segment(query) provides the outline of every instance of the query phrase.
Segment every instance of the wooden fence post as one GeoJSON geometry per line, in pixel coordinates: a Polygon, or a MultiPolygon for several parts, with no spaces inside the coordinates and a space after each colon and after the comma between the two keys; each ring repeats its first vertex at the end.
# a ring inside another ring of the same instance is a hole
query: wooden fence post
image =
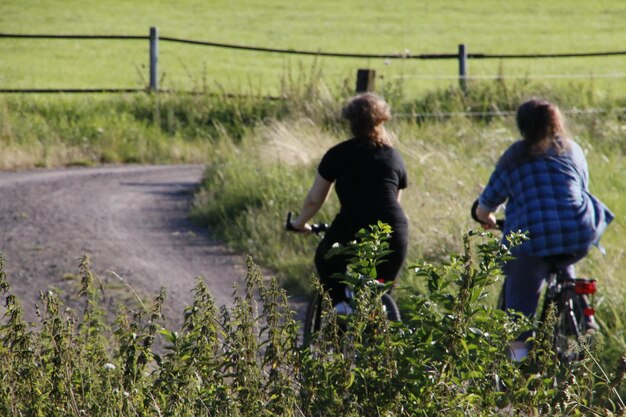
{"type": "Polygon", "coordinates": [[[459,79],[460,87],[465,94],[467,91],[467,52],[465,44],[458,45],[459,67],[459,79]]]}
{"type": "Polygon", "coordinates": [[[356,93],[370,92],[375,90],[375,71],[368,69],[358,69],[357,73],[356,88],[356,93]]]}
{"type": "Polygon", "coordinates": [[[158,62],[158,29],[155,27],[151,27],[150,30],[150,91],[154,92],[158,91],[158,70],[157,66],[158,62]]]}

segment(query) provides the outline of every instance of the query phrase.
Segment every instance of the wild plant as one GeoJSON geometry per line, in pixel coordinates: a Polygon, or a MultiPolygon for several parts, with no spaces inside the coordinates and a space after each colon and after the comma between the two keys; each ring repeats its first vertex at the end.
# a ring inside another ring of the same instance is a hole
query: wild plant
{"type": "Polygon", "coordinates": [[[22,309],[16,296],[11,293],[10,288],[4,268],[4,257],[0,253],[0,290],[5,300],[0,339],[2,343],[0,347],[0,389],[2,393],[0,404],[2,415],[16,415],[25,414],[39,416],[44,414],[45,401],[42,397],[41,380],[42,369],[39,364],[35,349],[35,338],[31,325],[24,320],[22,309]]]}
{"type": "MultiPolygon", "coordinates": [[[[300,343],[300,330],[285,292],[274,278],[267,280],[250,258],[245,284],[236,289],[232,305],[217,308],[204,281],[198,278],[193,305],[185,309],[185,319],[181,330],[167,329],[160,310],[166,294],[162,289],[148,310],[120,309],[112,325],[102,304],[103,289],[86,256],[81,260],[79,293],[85,302],[80,315],[65,307],[53,290],[42,294],[37,323],[25,323],[18,301],[12,294],[0,261],[0,289],[5,300],[0,337],[0,415],[67,416],[267,416],[435,416],[444,413],[456,416],[510,415],[623,415],[626,411],[622,396],[626,363],[623,359],[612,368],[602,367],[596,359],[602,348],[602,339],[588,336],[583,341],[584,360],[566,365],[558,362],[552,349],[551,318],[536,333],[528,362],[515,363],[509,359],[508,344],[534,324],[523,317],[495,309],[486,299],[500,277],[500,263],[510,256],[507,249],[489,234],[470,232],[464,236],[463,251],[440,265],[418,262],[410,266],[416,277],[424,281],[424,292],[411,287],[394,289],[402,307],[403,323],[389,323],[380,301],[380,294],[389,288],[376,283],[376,267],[388,251],[387,236],[394,231],[382,222],[360,232],[359,239],[333,251],[350,259],[350,266],[342,278],[356,289],[354,315],[339,316],[325,294],[323,298],[323,326],[307,344],[300,343]]],[[[512,243],[522,238],[513,234],[512,243]]]]}

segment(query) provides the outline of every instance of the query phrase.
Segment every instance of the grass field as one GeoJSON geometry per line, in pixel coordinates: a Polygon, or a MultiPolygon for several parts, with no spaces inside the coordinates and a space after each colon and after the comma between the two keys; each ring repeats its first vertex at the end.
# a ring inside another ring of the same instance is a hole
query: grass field
{"type": "MultiPolygon", "coordinates": [[[[284,2],[276,0],[263,1],[188,0],[180,2],[136,0],[131,2],[117,0],[105,2],[6,0],[0,4],[0,27],[3,33],[148,35],[150,26],[158,26],[161,36],[283,49],[373,54],[412,53],[456,53],[459,44],[466,44],[469,52],[490,54],[596,52],[624,50],[626,6],[621,0],[583,1],[471,1],[419,2],[404,0],[389,3],[333,0],[284,2]]],[[[314,66],[321,67],[327,84],[333,87],[346,83],[353,86],[357,68],[376,69],[379,90],[390,89],[402,84],[408,96],[456,83],[458,64],[455,60],[406,60],[317,58],[234,50],[161,42],[159,62],[162,88],[206,88],[237,92],[276,94],[285,78],[314,66]]],[[[148,84],[148,41],[51,40],[0,39],[0,54],[5,57],[0,63],[0,88],[141,88],[148,84]]],[[[481,77],[503,76],[542,79],[553,84],[570,83],[573,79],[592,78],[593,85],[605,94],[622,95],[626,92],[625,56],[609,57],[523,60],[470,60],[469,75],[481,77]]]]}

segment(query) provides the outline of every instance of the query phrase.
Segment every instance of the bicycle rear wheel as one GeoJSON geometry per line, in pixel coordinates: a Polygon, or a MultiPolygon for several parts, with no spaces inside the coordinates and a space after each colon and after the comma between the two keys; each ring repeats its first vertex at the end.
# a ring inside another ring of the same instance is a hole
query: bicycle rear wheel
{"type": "Polygon", "coordinates": [[[565,289],[558,304],[558,313],[555,331],[555,352],[560,360],[567,363],[582,359],[584,353],[580,346],[580,338],[586,334],[589,329],[588,328],[584,313],[584,304],[581,295],[575,293],[574,289],[565,289]]]}

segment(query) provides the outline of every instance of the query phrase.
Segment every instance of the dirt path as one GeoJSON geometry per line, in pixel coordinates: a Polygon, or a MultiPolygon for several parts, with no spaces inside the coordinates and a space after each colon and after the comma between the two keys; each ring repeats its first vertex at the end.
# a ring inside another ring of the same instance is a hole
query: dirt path
{"type": "Polygon", "coordinates": [[[193,226],[187,218],[193,192],[202,176],[203,165],[185,165],[181,166],[123,166],[13,172],[0,172],[0,250],[5,256],[5,270],[14,293],[19,295],[28,318],[34,318],[34,306],[40,290],[53,286],[62,290],[70,302],[75,293],[76,281],[68,279],[69,274],[77,274],[79,259],[86,253],[90,254],[96,273],[107,283],[109,298],[132,297],[131,292],[109,271],[113,271],[125,280],[144,299],[152,299],[162,286],[167,287],[168,295],[165,310],[169,325],[179,324],[184,308],[193,300],[190,291],[196,283],[195,277],[204,276],[218,305],[231,303],[234,282],[245,279],[245,257],[230,252],[205,231],[193,226]]]}

